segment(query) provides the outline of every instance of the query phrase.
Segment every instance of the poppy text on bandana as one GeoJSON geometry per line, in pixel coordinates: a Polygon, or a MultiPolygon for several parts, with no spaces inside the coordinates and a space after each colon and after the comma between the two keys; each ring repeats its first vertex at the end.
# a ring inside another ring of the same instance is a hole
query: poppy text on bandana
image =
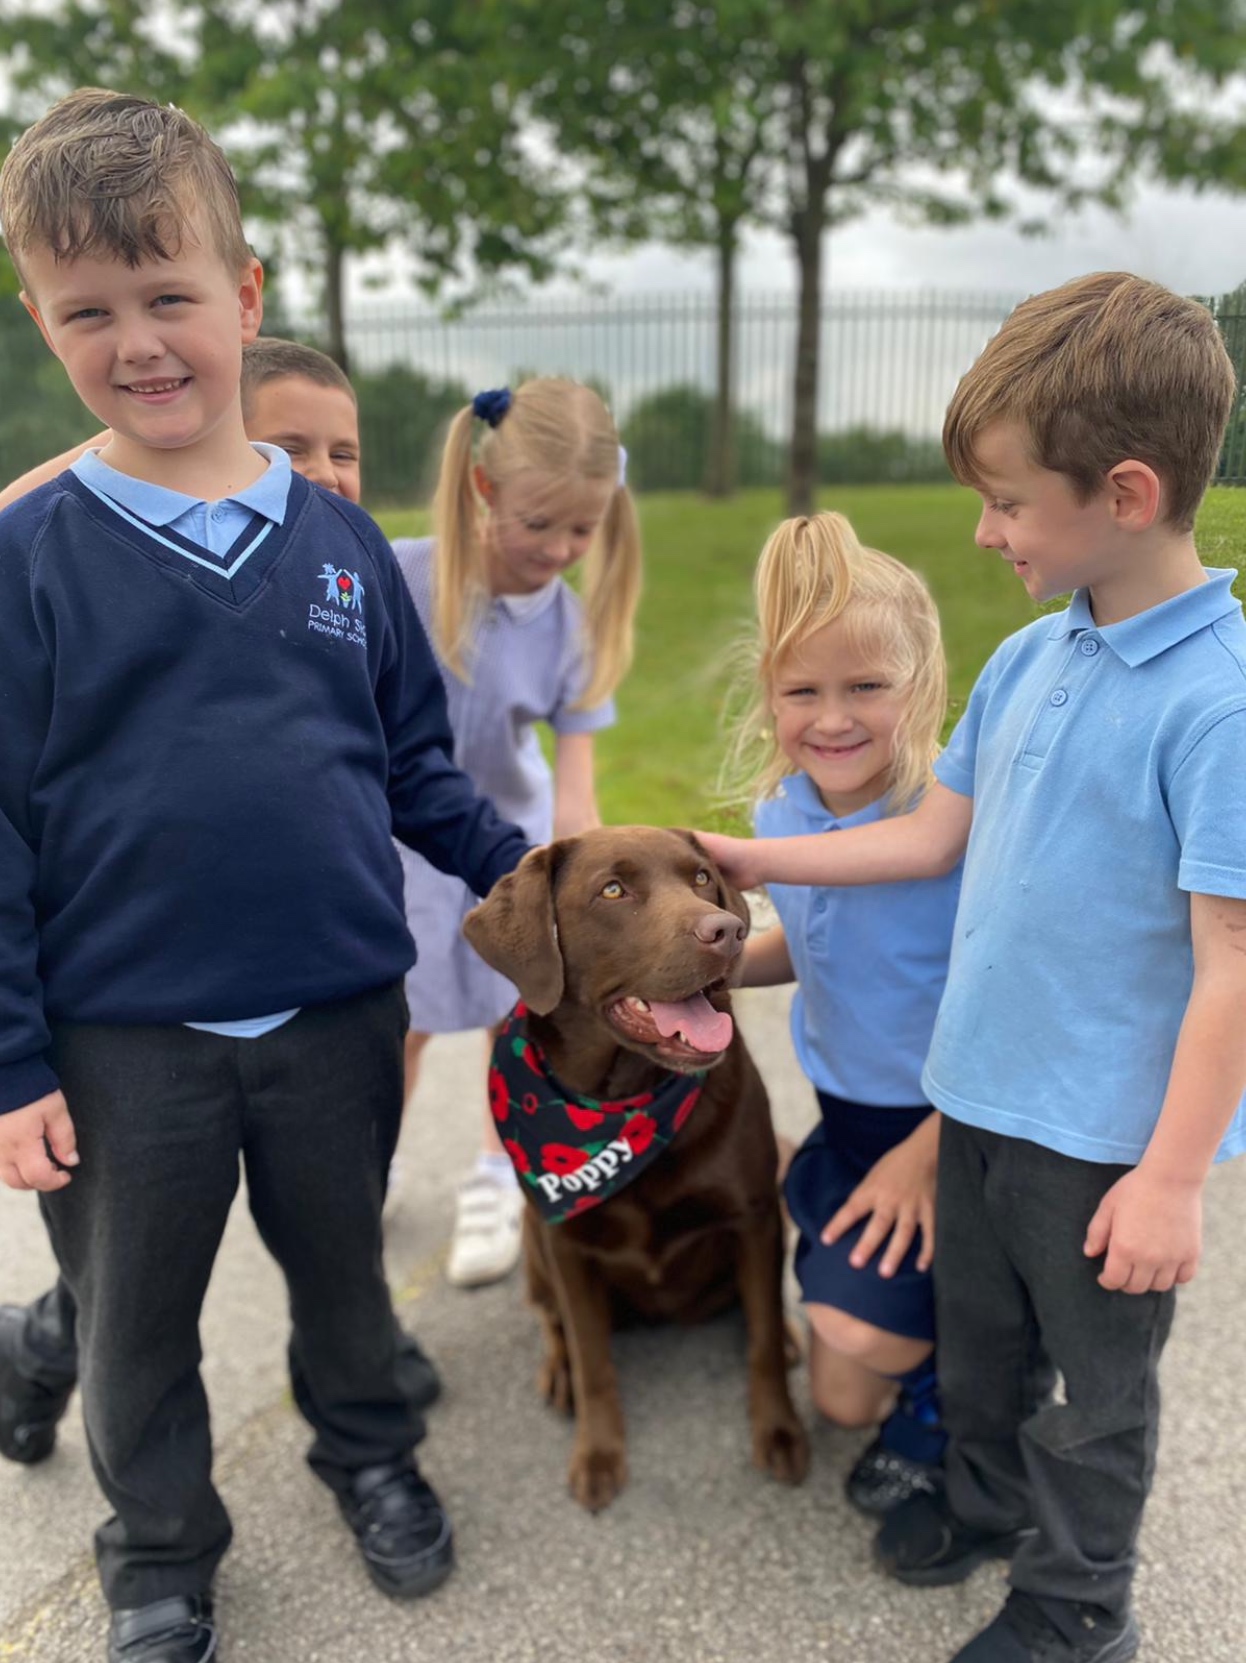
{"type": "Polygon", "coordinates": [[[525,1191],[547,1223],[558,1223],[610,1199],[644,1170],[670,1144],[696,1105],[705,1075],[666,1073],[656,1090],[615,1101],[575,1096],[551,1073],[545,1055],[526,1035],[526,1007],[519,1003],[507,1019],[494,1045],[489,1077],[490,1104],[502,1141],[525,1191]]]}

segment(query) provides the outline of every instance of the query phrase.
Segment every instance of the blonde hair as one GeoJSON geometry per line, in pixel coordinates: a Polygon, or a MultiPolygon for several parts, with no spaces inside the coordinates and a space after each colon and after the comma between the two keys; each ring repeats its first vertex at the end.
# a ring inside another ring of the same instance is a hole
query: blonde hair
{"type": "Polygon", "coordinates": [[[641,590],[641,540],[634,504],[625,486],[620,484],[620,444],[616,427],[601,398],[591,388],[566,378],[535,378],[520,384],[496,427],[479,423],[469,404],[451,422],[433,504],[435,534],[433,640],[440,658],[461,679],[471,679],[467,655],[487,597],[485,529],[489,511],[471,477],[476,460],[495,490],[529,471],[568,481],[610,481],[614,487],[604,516],[585,558],[581,585],[589,678],[576,708],[589,708],[608,698],[627,672],[633,653],[633,621],[641,590]],[[484,430],[477,449],[478,427],[484,430]]]}
{"type": "Polygon", "coordinates": [[[1164,484],[1164,520],[1178,531],[1190,530],[1200,501],[1215,472],[1235,393],[1235,373],[1218,327],[1206,307],[1129,273],[1104,271],[1075,280],[1019,304],[959,383],[946,415],[942,441],[951,470],[960,482],[979,487],[981,471],[975,448],[984,428],[1005,420],[1024,427],[1035,464],[1066,476],[1078,501],[1086,502],[1102,487],[1106,473],[1129,457],[1149,464],[1164,484]]]}
{"type": "Polygon", "coordinates": [[[133,268],[147,261],[173,258],[180,251],[193,214],[202,213],[213,248],[230,270],[241,272],[252,258],[242,227],[236,181],[224,155],[202,126],[175,106],[90,86],[66,95],[17,139],[0,170],[0,223],[11,258],[21,274],[21,254],[34,247],[49,248],[59,262],[85,256],[115,258],[133,268]]]}
{"type": "Polygon", "coordinates": [[[345,392],[357,406],[357,396],[349,378],[335,361],[319,350],[301,343],[272,336],[261,336],[242,346],[241,395],[244,419],[248,416],[256,393],[266,383],[289,378],[299,378],[320,386],[345,392]]]}
{"type": "Polygon", "coordinates": [[[746,646],[736,702],[745,706],[733,725],[726,775],[730,797],[739,802],[773,797],[784,777],[796,771],[777,743],[771,706],[775,679],[787,657],[813,634],[836,619],[844,618],[853,646],[877,664],[903,693],[904,710],[896,731],[885,805],[888,815],[908,811],[929,786],[946,706],[946,669],[937,610],[924,580],[891,555],[862,545],[847,518],[835,511],[784,521],[769,538],[760,556],[754,579],[757,627],[746,646]],[[748,690],[738,697],[745,676],[748,690]]]}

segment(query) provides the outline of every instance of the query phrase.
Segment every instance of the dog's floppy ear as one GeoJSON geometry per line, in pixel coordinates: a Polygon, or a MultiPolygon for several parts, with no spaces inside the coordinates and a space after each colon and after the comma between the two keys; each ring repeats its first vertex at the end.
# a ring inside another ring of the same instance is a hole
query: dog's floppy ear
{"type": "Polygon", "coordinates": [[[718,886],[721,906],[731,912],[747,925],[750,921],[750,909],[742,894],[727,882],[720,869],[693,832],[685,828],[671,828],[690,844],[715,878],[718,886]]]}
{"type": "Polygon", "coordinates": [[[467,914],[463,926],[463,935],[488,964],[516,985],[525,1004],[539,1015],[552,1011],[562,998],[564,977],[553,906],[553,879],[560,846],[552,843],[528,851],[514,871],[497,881],[486,899],[467,914]]]}

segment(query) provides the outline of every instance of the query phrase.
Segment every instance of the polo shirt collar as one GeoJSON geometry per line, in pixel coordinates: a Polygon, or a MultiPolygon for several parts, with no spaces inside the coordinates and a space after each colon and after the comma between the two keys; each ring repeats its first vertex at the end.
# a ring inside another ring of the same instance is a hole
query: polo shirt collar
{"type": "Polygon", "coordinates": [[[1095,623],[1090,607],[1089,590],[1077,589],[1067,610],[1053,617],[1048,638],[1057,639],[1092,629],[1130,669],[1139,666],[1224,617],[1240,612],[1241,604],[1232,593],[1232,585],[1238,574],[1234,569],[1206,567],[1207,581],[1131,618],[1103,628],[1095,623]]]}
{"type": "Polygon", "coordinates": [[[525,594],[501,594],[494,597],[495,604],[502,608],[516,622],[525,622],[542,614],[554,600],[560,579],[556,576],[538,590],[525,594]]]}
{"type": "MultiPolygon", "coordinates": [[[[97,450],[88,450],[72,465],[72,471],[86,484],[153,526],[168,526],[202,504],[203,500],[120,472],[103,462],[97,450]]],[[[290,488],[291,468],[288,453],[278,447],[256,442],[253,448],[269,462],[266,470],[256,481],[228,499],[279,524],[284,522],[290,488]]]]}
{"type": "Polygon", "coordinates": [[[781,792],[794,806],[822,829],[844,829],[870,823],[882,818],[884,803],[881,798],[854,813],[841,817],[836,816],[824,804],[814,784],[807,774],[803,772],[784,777],[781,783],[781,792]]]}

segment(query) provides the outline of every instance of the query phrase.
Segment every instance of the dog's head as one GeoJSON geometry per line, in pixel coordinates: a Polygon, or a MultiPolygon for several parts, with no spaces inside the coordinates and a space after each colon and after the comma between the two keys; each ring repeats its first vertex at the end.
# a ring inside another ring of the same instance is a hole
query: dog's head
{"type": "Polygon", "coordinates": [[[532,850],[465,919],[464,934],[484,960],[515,983],[529,1008],[542,1016],[568,1006],[609,1027],[617,1042],[674,1071],[691,1072],[711,1067],[723,1056],[733,1034],[728,988],[736,972],[748,922],[748,906],[690,832],[631,826],[600,828],[532,850]]]}

